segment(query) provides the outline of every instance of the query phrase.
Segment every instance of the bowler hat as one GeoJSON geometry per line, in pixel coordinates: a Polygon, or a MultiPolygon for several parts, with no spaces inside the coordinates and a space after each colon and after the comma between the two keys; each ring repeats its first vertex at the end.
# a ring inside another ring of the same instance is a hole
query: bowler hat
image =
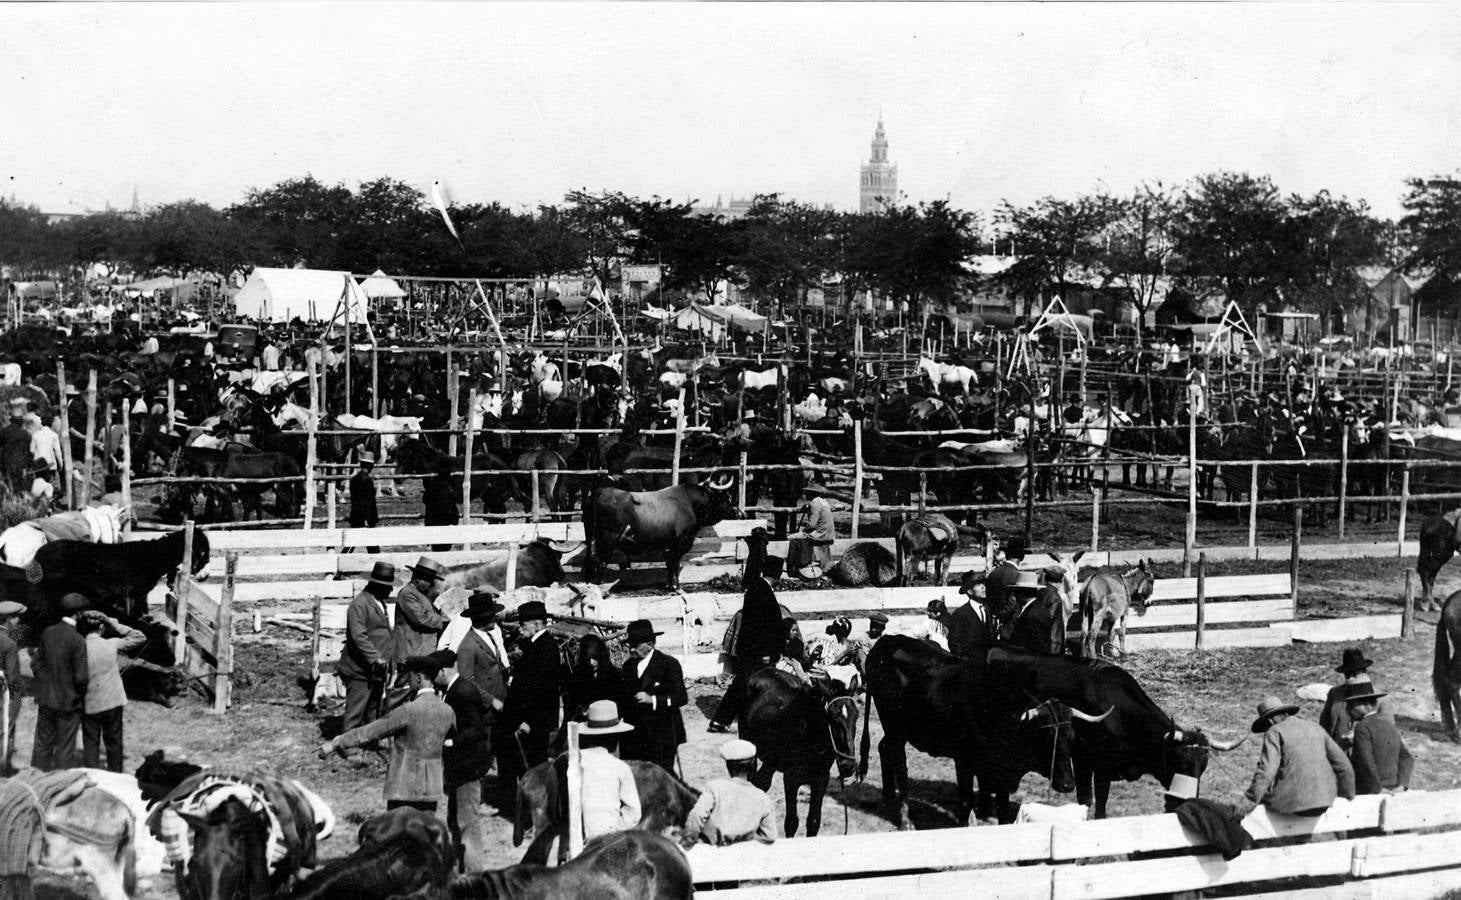
{"type": "Polygon", "coordinates": [[[429,576],[434,580],[442,580],[446,574],[445,565],[427,556],[422,556],[410,569],[413,574],[429,576]]]}
{"type": "Polygon", "coordinates": [[[749,741],[737,738],[728,741],[722,744],[719,749],[720,754],[725,761],[745,761],[755,759],[757,752],[755,745],[749,741]]]}
{"type": "Polygon", "coordinates": [[[598,700],[588,706],[582,735],[602,735],[622,733],[633,731],[635,727],[622,721],[616,702],[611,700],[598,700]]]}
{"type": "Polygon", "coordinates": [[[516,611],[517,617],[520,622],[531,621],[541,621],[546,622],[549,618],[546,606],[542,601],[530,600],[519,605],[516,611]]]}
{"type": "Polygon", "coordinates": [[[443,669],[454,667],[457,661],[457,656],[456,652],[450,649],[441,649],[427,655],[431,658],[436,661],[439,667],[443,669]]]}
{"type": "Polygon", "coordinates": [[[663,632],[655,631],[649,620],[645,619],[639,619],[630,623],[626,631],[626,643],[631,647],[641,643],[652,642],[655,637],[663,634],[663,632]]]}
{"type": "Polygon", "coordinates": [[[982,572],[966,571],[961,577],[959,591],[962,594],[971,595],[974,588],[985,583],[986,574],[982,572]]]}
{"type": "Polygon", "coordinates": [[[1372,682],[1365,681],[1345,685],[1344,697],[1345,703],[1350,703],[1368,700],[1377,700],[1386,696],[1387,692],[1379,692],[1375,690],[1372,682]]]}
{"type": "Polygon", "coordinates": [[[497,601],[498,593],[494,590],[485,587],[479,589],[470,596],[466,607],[460,615],[465,618],[472,618],[502,613],[507,608],[497,601]]]}
{"type": "Polygon", "coordinates": [[[383,561],[376,561],[373,566],[369,576],[369,583],[382,585],[394,588],[396,577],[396,568],[394,564],[383,561]]]}
{"type": "Polygon", "coordinates": [[[1023,537],[1018,535],[1013,535],[1003,545],[1003,547],[1006,557],[1012,559],[1022,559],[1026,554],[1027,550],[1025,541],[1023,537]]]}
{"type": "Polygon", "coordinates": [[[0,617],[7,617],[25,614],[27,607],[15,601],[0,601],[0,617]]]}
{"type": "Polygon", "coordinates": [[[63,595],[60,601],[60,606],[63,613],[75,613],[86,609],[90,606],[86,597],[79,593],[71,592],[63,595]]]}
{"type": "Polygon", "coordinates": [[[1281,714],[1292,714],[1298,712],[1299,708],[1298,704],[1286,704],[1275,696],[1268,696],[1258,705],[1257,710],[1258,715],[1252,724],[1251,729],[1252,733],[1262,733],[1267,731],[1271,724],[1272,717],[1281,714]]]}
{"type": "Polygon", "coordinates": [[[1347,676],[1368,670],[1374,662],[1365,657],[1361,648],[1355,647],[1344,649],[1342,656],[1342,663],[1334,669],[1347,676]]]}

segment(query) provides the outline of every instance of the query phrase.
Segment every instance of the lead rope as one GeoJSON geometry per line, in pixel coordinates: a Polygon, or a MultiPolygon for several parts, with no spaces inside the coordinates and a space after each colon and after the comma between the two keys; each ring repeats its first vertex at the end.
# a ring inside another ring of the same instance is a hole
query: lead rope
{"type": "MultiPolygon", "coordinates": [[[[829,743],[838,758],[850,760],[856,766],[859,760],[855,753],[845,753],[838,748],[830,716],[825,714],[829,712],[834,704],[841,702],[850,702],[853,707],[852,715],[855,723],[857,712],[856,700],[852,697],[839,697],[828,700],[824,706],[824,716],[829,738],[829,743]]],[[[844,835],[849,834],[850,822],[850,815],[845,792],[846,788],[845,779],[839,766],[838,770],[839,790],[838,797],[844,813],[844,835]]]]}

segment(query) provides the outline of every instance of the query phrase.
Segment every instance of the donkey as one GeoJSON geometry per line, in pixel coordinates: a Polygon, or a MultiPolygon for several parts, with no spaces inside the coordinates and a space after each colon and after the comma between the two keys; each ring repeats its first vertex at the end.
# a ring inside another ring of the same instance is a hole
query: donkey
{"type": "Polygon", "coordinates": [[[941,586],[946,585],[952,558],[960,543],[958,527],[947,517],[941,514],[930,513],[908,521],[900,528],[897,538],[897,565],[900,582],[905,586],[911,585],[915,570],[921,562],[931,559],[935,562],[935,582],[941,586]]]}
{"type": "Polygon", "coordinates": [[[1081,597],[1083,628],[1083,656],[1095,658],[1099,635],[1104,631],[1117,630],[1119,634],[1119,655],[1126,656],[1126,619],[1128,611],[1134,607],[1139,616],[1144,615],[1154,589],[1155,579],[1147,560],[1142,559],[1137,567],[1118,576],[1104,573],[1093,576],[1082,588],[1081,597]]]}

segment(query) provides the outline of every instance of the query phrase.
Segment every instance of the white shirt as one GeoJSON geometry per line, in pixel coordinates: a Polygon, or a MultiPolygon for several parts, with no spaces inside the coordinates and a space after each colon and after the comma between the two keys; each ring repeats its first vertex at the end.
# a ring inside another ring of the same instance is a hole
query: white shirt
{"type": "Polygon", "coordinates": [[[500,628],[495,624],[487,630],[472,628],[482,641],[488,645],[496,656],[503,669],[506,670],[510,668],[509,660],[500,628]]]}
{"type": "Polygon", "coordinates": [[[656,651],[651,649],[651,652],[642,659],[639,660],[636,666],[636,674],[642,679],[647,665],[656,651]]]}

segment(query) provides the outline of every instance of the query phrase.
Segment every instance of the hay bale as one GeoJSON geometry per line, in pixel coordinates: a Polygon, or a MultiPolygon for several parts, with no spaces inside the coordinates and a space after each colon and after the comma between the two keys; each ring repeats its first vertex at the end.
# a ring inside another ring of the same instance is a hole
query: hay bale
{"type": "Polygon", "coordinates": [[[827,574],[834,584],[845,587],[877,586],[892,586],[897,580],[896,558],[892,552],[877,542],[860,542],[849,548],[827,574]]]}

